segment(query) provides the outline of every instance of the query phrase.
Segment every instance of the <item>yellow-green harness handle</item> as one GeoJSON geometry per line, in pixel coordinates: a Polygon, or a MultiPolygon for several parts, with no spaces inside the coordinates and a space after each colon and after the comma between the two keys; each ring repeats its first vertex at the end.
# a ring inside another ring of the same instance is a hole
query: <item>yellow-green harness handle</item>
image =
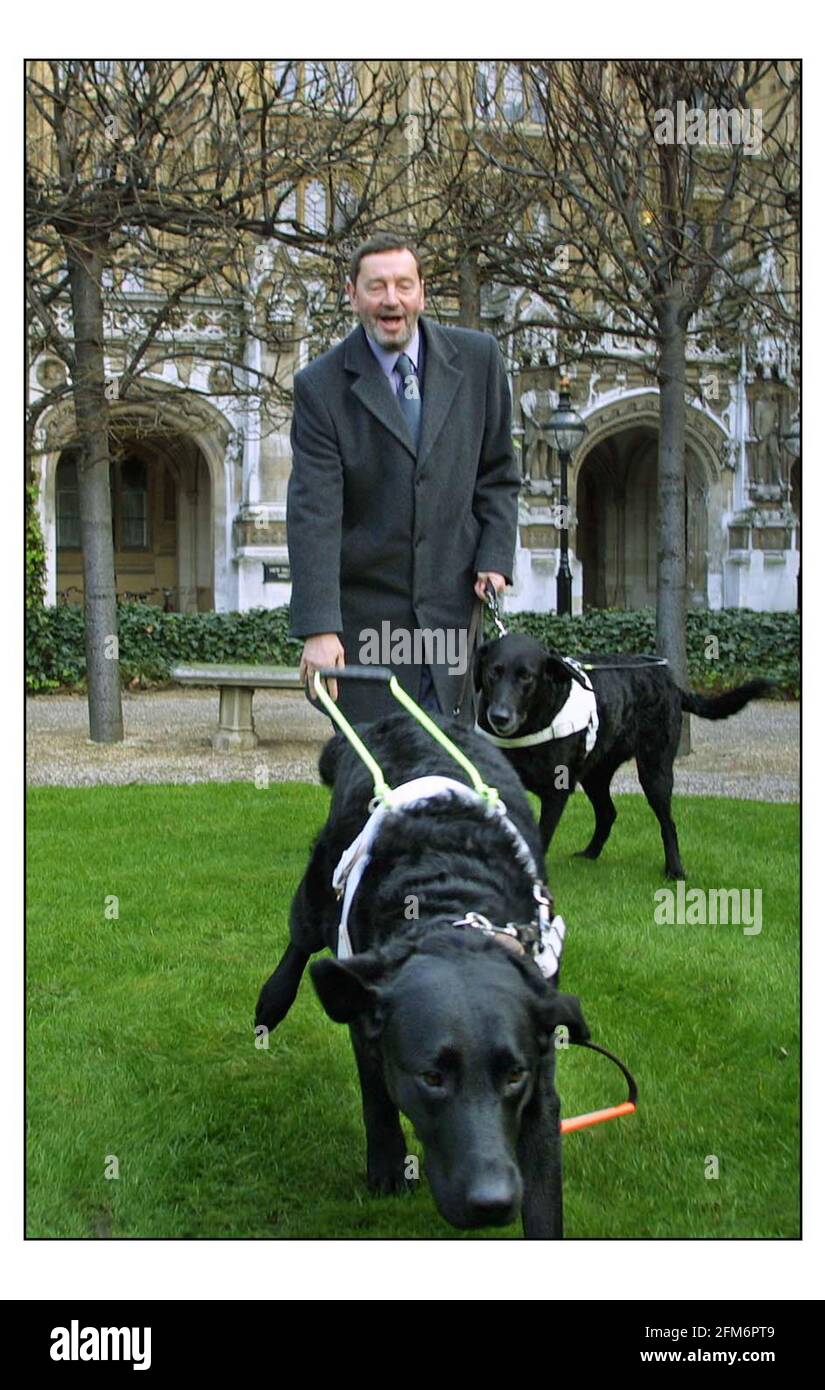
{"type": "Polygon", "coordinates": [[[388,804],[391,789],[384,779],[382,770],[342,712],[338,708],[323,684],[323,677],[337,677],[341,669],[326,668],[322,671],[316,670],[313,681],[314,689],[319,700],[332,719],[339,727],[372,774],[375,794],[383,803],[388,804]]]}
{"type": "Polygon", "coordinates": [[[369,770],[373,778],[375,794],[385,805],[389,803],[391,789],[384,778],[382,770],[350,723],[328,693],[324,684],[325,679],[356,679],[379,680],[387,683],[393,696],[425,730],[464,770],[477,794],[492,807],[500,800],[498,790],[487,785],[472,762],[402,687],[393,673],[387,667],[372,667],[344,666],[316,670],[313,680],[314,689],[323,707],[338,726],[369,770]]]}

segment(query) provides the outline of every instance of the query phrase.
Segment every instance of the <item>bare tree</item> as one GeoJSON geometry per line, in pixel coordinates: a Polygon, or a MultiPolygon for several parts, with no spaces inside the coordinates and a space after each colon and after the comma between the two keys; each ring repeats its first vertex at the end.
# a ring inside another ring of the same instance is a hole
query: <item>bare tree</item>
{"type": "MultiPolygon", "coordinates": [[[[242,63],[76,60],[31,63],[27,75],[27,304],[33,353],[48,349],[64,364],[66,379],[33,399],[26,425],[30,450],[42,415],[64,397],[71,399],[81,453],[78,471],[90,727],[91,739],[108,743],[122,738],[109,464],[114,442],[110,400],[137,404],[153,398],[149,375],[159,355],[166,361],[192,350],[175,342],[175,325],[182,308],[206,295],[239,307],[239,333],[213,350],[228,379],[227,394],[254,396],[264,418],[275,419],[290,397],[276,368],[266,374],[242,349],[250,336],[274,336],[248,292],[260,249],[265,253],[270,296],[277,300],[296,292],[308,300],[316,339],[323,347],[341,324],[341,264],[361,228],[397,181],[406,148],[397,139],[405,117],[403,69],[363,64],[356,81],[351,65],[302,61],[242,63]],[[154,301],[135,332],[125,328],[123,360],[114,379],[105,371],[112,324],[129,324],[134,309],[122,285],[123,270],[136,266],[154,301]]],[[[287,336],[273,344],[275,358],[295,345],[287,336]]]]}
{"type": "Polygon", "coordinates": [[[419,199],[414,211],[417,235],[426,251],[428,281],[440,303],[453,309],[452,320],[465,327],[479,329],[482,325],[482,292],[496,281],[509,229],[523,221],[533,194],[531,183],[514,179],[492,161],[479,159],[475,143],[475,121],[491,111],[500,112],[506,121],[519,112],[518,97],[506,88],[508,68],[494,63],[478,64],[442,62],[427,64],[417,72],[414,90],[421,119],[417,162],[419,199]]]}
{"type": "Polygon", "coordinates": [[[33,399],[27,423],[30,448],[44,411],[68,397],[83,450],[79,471],[91,734],[102,742],[122,737],[118,668],[113,643],[117,626],[108,460],[117,442],[110,397],[137,404],[154,398],[150,378],[157,361],[192,352],[175,334],[185,308],[206,297],[231,307],[240,331],[211,350],[232,395],[256,399],[262,430],[280,423],[292,397],[289,379],[276,365],[303,335],[316,353],[340,336],[351,321],[342,289],[352,245],[377,225],[409,225],[426,245],[430,293],[457,306],[460,323],[479,326],[482,287],[493,284],[532,289],[550,306],[567,360],[604,354],[603,331],[645,343],[660,384],[658,646],[684,677],[684,446],[687,343],[707,331],[734,344],[746,317],[787,332],[795,329],[798,286],[798,68],[791,63],[567,62],[488,64],[326,64],[310,60],[250,63],[77,61],[30,64],[27,80],[27,295],[32,355],[47,349],[63,363],[66,378],[33,399]],[[134,304],[121,276],[133,268],[153,292],[136,331],[126,331],[114,380],[105,374],[112,324],[131,324],[134,304]],[[740,113],[739,140],[696,140],[678,126],[679,107],[695,113],[740,113]],[[255,291],[265,267],[268,300],[298,306],[294,326],[275,326],[255,291]],[[785,310],[756,273],[767,254],[774,257],[789,293],[785,310]],[[742,137],[741,114],[760,113],[758,152],[742,137]],[[264,340],[276,367],[266,372],[247,346],[264,340]],[[567,253],[561,274],[555,266],[561,245],[567,253]]]}
{"type": "Polygon", "coordinates": [[[657,643],[679,681],[686,679],[684,464],[688,342],[708,332],[732,347],[747,321],[792,336],[798,323],[799,65],[787,61],[701,61],[525,62],[520,64],[534,123],[502,118],[468,127],[478,160],[528,190],[540,216],[511,227],[505,241],[487,247],[487,260],[496,280],[535,290],[551,308],[566,360],[603,354],[603,332],[646,343],[660,389],[658,474],[657,643]],[[783,302],[758,273],[767,256],[772,257],[787,291],[783,302]],[[558,251],[566,252],[559,271],[558,251]]]}

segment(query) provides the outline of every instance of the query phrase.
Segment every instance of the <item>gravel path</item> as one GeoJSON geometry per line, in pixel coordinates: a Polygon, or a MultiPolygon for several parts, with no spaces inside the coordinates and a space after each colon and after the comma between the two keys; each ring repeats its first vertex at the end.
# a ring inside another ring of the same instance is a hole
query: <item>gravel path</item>
{"type": "MultiPolygon", "coordinates": [[[[298,692],[257,691],[254,700],[255,723],[261,742],[257,749],[243,754],[217,754],[208,741],[217,723],[218,692],[176,689],[123,695],[125,740],[110,747],[89,741],[86,699],[80,696],[40,696],[27,699],[27,763],[29,784],[80,786],[251,780],[266,770],[270,781],[317,781],[317,757],[331,726],[298,692]]],[[[693,754],[675,764],[676,794],[720,796],[766,801],[794,802],[799,800],[799,704],[757,700],[730,720],[713,723],[692,717],[693,754]]],[[[640,792],[633,764],[628,764],[614,777],[613,790],[640,792]]]]}

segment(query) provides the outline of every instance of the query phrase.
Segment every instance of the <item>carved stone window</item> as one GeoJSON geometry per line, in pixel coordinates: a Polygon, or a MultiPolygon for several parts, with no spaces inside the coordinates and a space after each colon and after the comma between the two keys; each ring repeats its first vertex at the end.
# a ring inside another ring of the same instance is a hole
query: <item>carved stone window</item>
{"type": "Polygon", "coordinates": [[[505,120],[514,121],[524,120],[525,108],[524,89],[521,72],[516,64],[508,64],[504,69],[501,81],[500,106],[501,113],[505,120]]]}
{"type": "Polygon", "coordinates": [[[495,117],[495,99],[497,80],[497,64],[493,61],[481,61],[476,64],[475,75],[475,106],[476,114],[481,120],[490,121],[495,117]]]}
{"type": "Polygon", "coordinates": [[[306,187],[304,197],[304,220],[307,226],[311,231],[319,233],[324,232],[327,227],[327,195],[323,184],[318,180],[312,180],[306,187]]]}
{"type": "Polygon", "coordinates": [[[329,85],[329,76],[324,62],[316,60],[306,60],[304,67],[304,94],[307,100],[318,102],[323,100],[327,93],[329,85]]]}
{"type": "Polygon", "coordinates": [[[333,226],[335,231],[344,231],[352,221],[358,208],[358,197],[351,185],[345,181],[337,186],[335,193],[335,204],[333,214],[333,226]]]}
{"type": "Polygon", "coordinates": [[[57,549],[79,549],[81,544],[77,458],[76,454],[68,454],[61,458],[58,464],[56,478],[56,499],[57,549]]]}
{"type": "Polygon", "coordinates": [[[119,550],[148,549],[148,499],[147,464],[139,460],[126,458],[120,468],[119,507],[120,521],[119,550]]]}
{"type": "Polygon", "coordinates": [[[278,60],[273,65],[273,77],[279,98],[286,100],[294,98],[297,92],[298,80],[298,64],[293,60],[278,60]]]}
{"type": "Polygon", "coordinates": [[[336,94],[343,106],[349,108],[355,104],[357,97],[357,86],[354,73],[354,63],[350,60],[339,60],[334,64],[335,84],[336,94]]]}

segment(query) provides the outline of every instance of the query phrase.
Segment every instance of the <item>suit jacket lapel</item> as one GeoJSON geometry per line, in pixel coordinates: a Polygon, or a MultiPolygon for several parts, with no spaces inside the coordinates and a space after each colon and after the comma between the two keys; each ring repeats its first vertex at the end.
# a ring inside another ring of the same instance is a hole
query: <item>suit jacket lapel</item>
{"type": "MultiPolygon", "coordinates": [[[[383,372],[366,342],[363,328],[359,326],[347,339],[344,363],[346,370],[356,374],[351,389],[364,406],[381,422],[406,449],[415,458],[415,450],[407,424],[398,402],[394,399],[383,372]]],[[[422,437],[426,422],[426,406],[423,414],[422,437]]]]}
{"type": "Polygon", "coordinates": [[[434,446],[443,427],[459,386],[463,373],[452,364],[457,355],[456,349],[432,322],[421,317],[419,326],[425,337],[425,354],[421,432],[417,460],[419,467],[434,446]]]}

